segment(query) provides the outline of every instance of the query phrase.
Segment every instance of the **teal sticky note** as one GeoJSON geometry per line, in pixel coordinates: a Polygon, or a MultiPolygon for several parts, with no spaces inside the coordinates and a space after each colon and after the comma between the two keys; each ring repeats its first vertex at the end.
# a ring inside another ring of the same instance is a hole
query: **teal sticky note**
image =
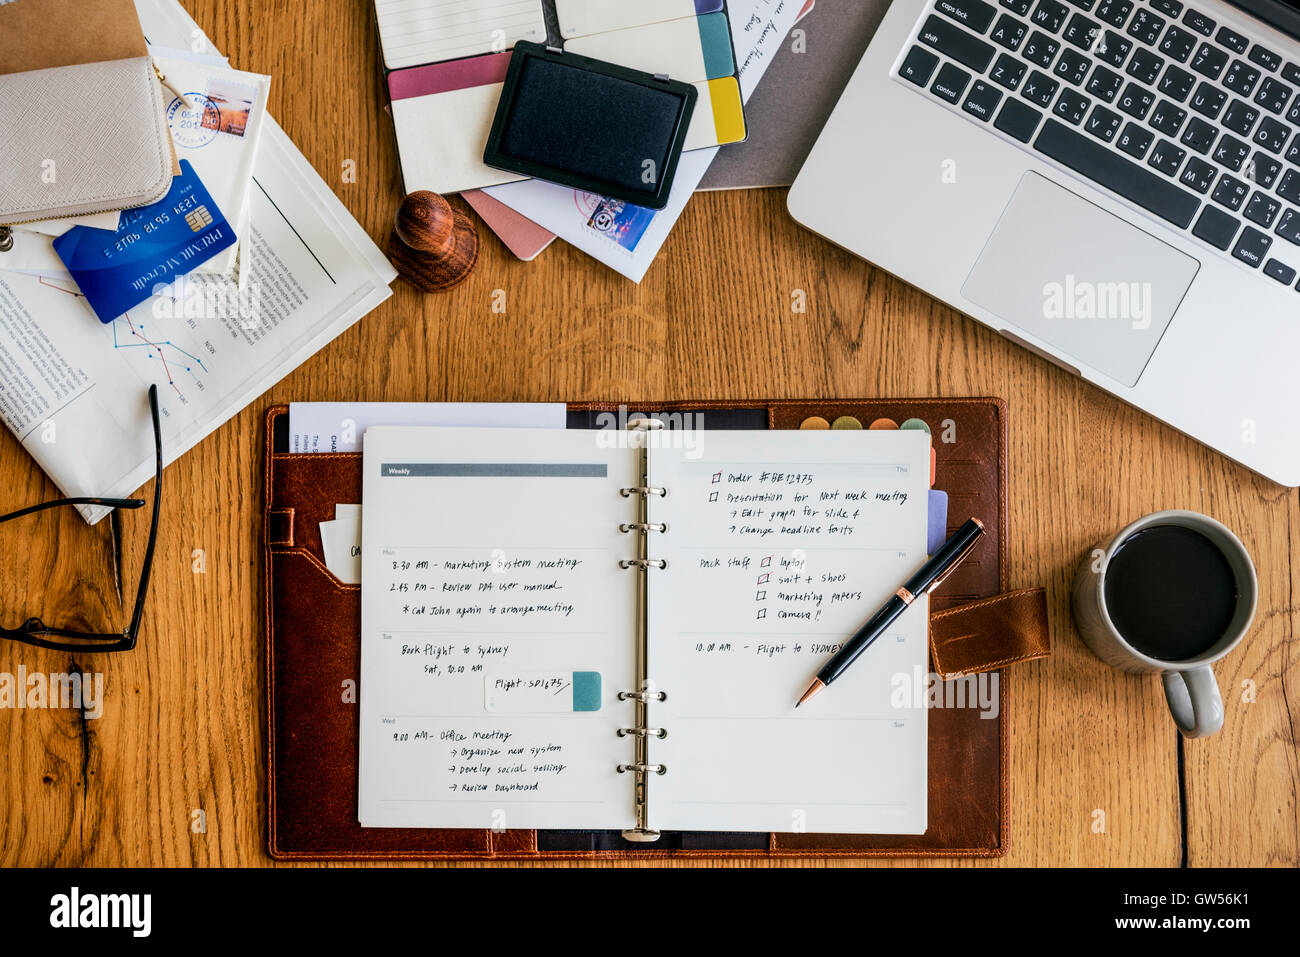
{"type": "Polygon", "coordinates": [[[701,47],[706,70],[706,78],[710,80],[733,75],[735,71],[729,20],[723,12],[697,17],[697,23],[701,47]]]}
{"type": "Polygon", "coordinates": [[[601,707],[601,676],[599,672],[573,672],[573,712],[590,712],[599,711],[601,707]]]}

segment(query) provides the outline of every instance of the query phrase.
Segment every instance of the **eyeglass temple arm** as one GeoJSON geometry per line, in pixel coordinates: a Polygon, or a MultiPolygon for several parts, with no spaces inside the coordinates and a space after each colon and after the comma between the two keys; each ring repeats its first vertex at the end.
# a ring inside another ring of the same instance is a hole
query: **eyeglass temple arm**
{"type": "Polygon", "coordinates": [[[149,398],[155,443],[155,459],[156,471],[152,513],[149,536],[133,613],[127,636],[134,642],[141,622],[145,603],[159,523],[160,513],[161,480],[163,468],[161,433],[157,384],[151,384],[149,391],[149,398]]]}
{"type": "Polygon", "coordinates": [[[9,513],[0,516],[0,523],[19,518],[55,507],[85,505],[96,505],[117,508],[138,509],[146,504],[145,500],[132,498],[121,499],[92,497],[73,497],[44,502],[9,513]]]}

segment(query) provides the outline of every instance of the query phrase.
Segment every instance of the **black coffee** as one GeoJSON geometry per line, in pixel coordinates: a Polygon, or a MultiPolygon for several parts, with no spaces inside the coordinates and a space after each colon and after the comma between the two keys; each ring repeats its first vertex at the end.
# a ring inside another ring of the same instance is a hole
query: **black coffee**
{"type": "Polygon", "coordinates": [[[1104,582],[1106,606],[1117,630],[1135,649],[1150,657],[1170,661],[1190,660],[1208,651],[1223,637],[1237,608],[1238,596],[1235,575],[1221,550],[1197,530],[1175,525],[1155,525],[1138,532],[1121,545],[1108,564],[1104,582]]]}

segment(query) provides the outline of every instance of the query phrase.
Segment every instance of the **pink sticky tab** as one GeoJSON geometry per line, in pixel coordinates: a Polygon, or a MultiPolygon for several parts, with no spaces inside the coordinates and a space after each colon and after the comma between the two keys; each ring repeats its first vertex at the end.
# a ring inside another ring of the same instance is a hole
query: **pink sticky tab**
{"type": "Polygon", "coordinates": [[[468,58],[391,72],[388,76],[388,86],[391,99],[400,100],[504,82],[512,54],[508,52],[468,58]]]}

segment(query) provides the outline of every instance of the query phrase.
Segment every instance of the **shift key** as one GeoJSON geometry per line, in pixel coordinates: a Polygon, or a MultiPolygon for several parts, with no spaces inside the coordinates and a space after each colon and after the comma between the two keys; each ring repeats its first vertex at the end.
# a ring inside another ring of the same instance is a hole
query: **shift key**
{"type": "Polygon", "coordinates": [[[920,41],[968,67],[978,73],[984,72],[993,58],[995,51],[993,46],[934,15],[930,15],[919,33],[920,41]]]}

